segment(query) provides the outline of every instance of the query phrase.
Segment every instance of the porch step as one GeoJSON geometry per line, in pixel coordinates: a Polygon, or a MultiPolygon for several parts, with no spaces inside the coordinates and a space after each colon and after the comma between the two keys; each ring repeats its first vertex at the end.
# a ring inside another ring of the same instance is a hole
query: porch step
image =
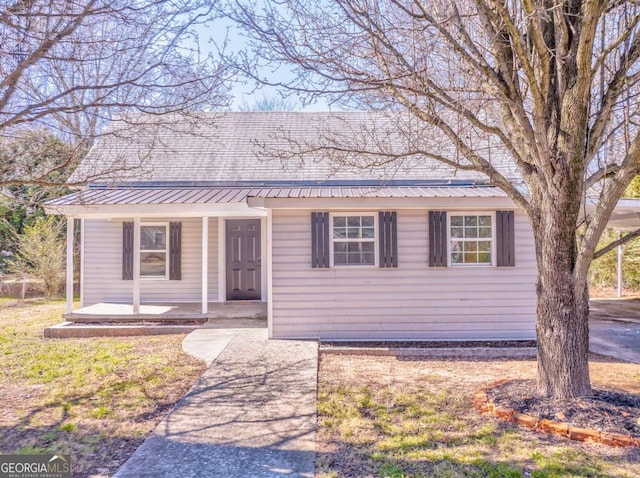
{"type": "Polygon", "coordinates": [[[65,322],[51,327],[44,328],[44,338],[75,338],[108,337],[143,336],[154,335],[181,334],[187,334],[199,328],[202,325],[128,325],[124,324],[118,325],[112,324],[102,325],[88,325],[76,324],[73,322],[65,322]]]}
{"type": "Polygon", "coordinates": [[[64,314],[63,318],[70,322],[81,324],[97,324],[101,323],[120,324],[146,322],[161,324],[188,325],[201,325],[207,322],[209,315],[197,314],[173,314],[169,317],[163,317],[156,314],[141,314],[133,316],[123,316],[107,314],[84,314],[73,313],[69,314],[64,314]]]}

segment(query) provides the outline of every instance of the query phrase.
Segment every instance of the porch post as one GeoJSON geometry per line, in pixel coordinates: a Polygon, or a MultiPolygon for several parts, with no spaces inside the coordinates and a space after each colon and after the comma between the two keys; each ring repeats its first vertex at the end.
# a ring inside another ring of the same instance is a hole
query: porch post
{"type": "Polygon", "coordinates": [[[208,245],[209,223],[209,218],[203,215],[202,220],[202,287],[201,296],[202,306],[202,314],[208,314],[208,245]]]}
{"type": "MultiPolygon", "coordinates": [[[[617,248],[617,298],[621,298],[623,294],[623,245],[618,245],[617,248]]],[[[618,233],[618,238],[622,237],[620,231],[618,233]]]]}
{"type": "Polygon", "coordinates": [[[268,338],[273,338],[273,245],[272,241],[273,233],[273,226],[272,209],[267,209],[266,232],[266,241],[267,281],[267,318],[268,338]]]}
{"type": "Polygon", "coordinates": [[[66,241],[67,239],[66,250],[66,312],[69,314],[73,312],[74,280],[73,282],[74,274],[74,263],[73,259],[74,245],[74,217],[67,217],[67,234],[66,241]]]}
{"type": "Polygon", "coordinates": [[[140,314],[140,225],[141,221],[139,217],[134,218],[133,239],[133,314],[140,314]]]}

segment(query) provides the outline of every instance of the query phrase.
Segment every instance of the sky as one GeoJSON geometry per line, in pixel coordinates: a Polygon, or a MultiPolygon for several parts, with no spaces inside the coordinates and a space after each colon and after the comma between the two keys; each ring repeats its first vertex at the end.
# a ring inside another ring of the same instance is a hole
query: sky
{"type": "MultiPolygon", "coordinates": [[[[200,37],[200,47],[203,53],[211,52],[216,57],[215,45],[221,45],[226,39],[228,43],[228,49],[234,53],[247,47],[248,43],[239,28],[229,20],[223,19],[218,19],[198,28],[200,37]]],[[[254,80],[247,79],[238,81],[233,87],[231,91],[233,98],[230,108],[235,111],[247,106],[252,106],[258,101],[264,98],[276,98],[282,96],[278,88],[264,85],[256,85],[254,80]]],[[[286,65],[271,65],[261,69],[260,75],[272,82],[284,82],[292,76],[291,68],[286,65]]],[[[295,104],[294,110],[303,111],[327,111],[336,107],[330,108],[327,102],[321,99],[309,105],[304,105],[297,94],[289,92],[286,102],[295,104]]],[[[281,91],[287,94],[286,89],[281,91]]]]}

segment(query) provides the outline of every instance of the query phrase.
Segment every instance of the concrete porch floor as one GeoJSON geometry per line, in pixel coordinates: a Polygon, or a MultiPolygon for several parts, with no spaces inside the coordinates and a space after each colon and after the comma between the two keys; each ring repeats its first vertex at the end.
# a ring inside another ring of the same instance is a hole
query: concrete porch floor
{"type": "Polygon", "coordinates": [[[267,319],[267,303],[258,301],[231,301],[229,302],[213,302],[208,304],[208,313],[202,315],[200,303],[164,303],[140,304],[140,313],[133,315],[133,304],[109,303],[98,303],[83,307],[63,316],[66,320],[104,320],[109,319],[114,320],[175,319],[267,319]]]}

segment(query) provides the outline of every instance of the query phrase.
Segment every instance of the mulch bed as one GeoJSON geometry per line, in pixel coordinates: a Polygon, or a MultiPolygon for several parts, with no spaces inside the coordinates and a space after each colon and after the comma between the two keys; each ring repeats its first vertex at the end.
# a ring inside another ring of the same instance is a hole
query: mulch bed
{"type": "Polygon", "coordinates": [[[640,395],[619,391],[593,388],[594,396],[561,401],[536,396],[536,384],[534,380],[512,380],[486,390],[488,398],[497,406],[510,408],[518,412],[527,414],[542,419],[552,420],[583,428],[588,428],[604,432],[623,433],[635,436],[640,436],[640,395]]]}
{"type": "Polygon", "coordinates": [[[360,348],[471,348],[478,347],[501,348],[530,347],[536,347],[536,340],[530,340],[528,341],[324,341],[320,343],[323,348],[341,348],[345,347],[360,348]]]}

